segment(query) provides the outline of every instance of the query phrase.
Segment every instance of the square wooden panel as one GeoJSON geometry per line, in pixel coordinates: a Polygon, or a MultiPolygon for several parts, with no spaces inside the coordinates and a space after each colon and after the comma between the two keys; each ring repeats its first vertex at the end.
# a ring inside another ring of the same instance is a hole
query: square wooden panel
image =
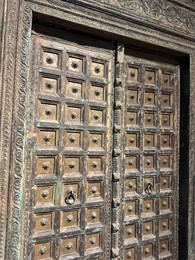
{"type": "Polygon", "coordinates": [[[137,193],[137,188],[138,190],[137,183],[138,182],[137,178],[132,178],[125,180],[125,184],[124,189],[125,189],[125,193],[137,193]]]}
{"type": "Polygon", "coordinates": [[[45,103],[42,101],[40,102],[39,103],[39,108],[38,106],[39,115],[39,119],[45,121],[54,121],[58,120],[58,105],[56,104],[45,103]]]}
{"type": "Polygon", "coordinates": [[[102,173],[103,169],[102,168],[102,163],[103,165],[102,158],[100,157],[90,157],[88,158],[87,167],[87,172],[90,174],[98,173],[102,173]]]}
{"type": "Polygon", "coordinates": [[[144,177],[143,180],[143,185],[144,183],[143,188],[143,192],[147,194],[151,194],[156,192],[156,177],[152,176],[154,177],[147,176],[149,177],[144,177]]]}
{"type": "Polygon", "coordinates": [[[162,93],[161,96],[161,107],[164,108],[171,108],[172,106],[172,94],[170,93],[162,93]]]}
{"type": "Polygon", "coordinates": [[[71,175],[76,173],[80,173],[81,171],[81,164],[80,166],[81,162],[80,163],[81,158],[79,157],[65,157],[64,160],[64,172],[65,176],[67,174],[71,174],[71,175]]]}
{"type": "Polygon", "coordinates": [[[159,246],[159,251],[161,255],[162,257],[162,255],[167,256],[167,254],[170,254],[170,240],[168,239],[164,239],[160,241],[159,246]]]}
{"type": "Polygon", "coordinates": [[[142,238],[143,240],[150,239],[155,237],[155,226],[154,221],[145,221],[147,222],[143,222],[142,225],[142,238]]]}
{"type": "Polygon", "coordinates": [[[55,131],[50,130],[46,131],[44,130],[40,130],[37,135],[38,143],[39,146],[46,147],[50,147],[57,146],[58,142],[57,137],[57,132],[55,131]]]}
{"type": "Polygon", "coordinates": [[[95,233],[97,234],[92,234],[86,235],[85,246],[86,251],[88,249],[89,249],[98,248],[96,247],[100,248],[101,246],[100,242],[101,244],[100,237],[100,233],[95,233]]]}
{"type": "Polygon", "coordinates": [[[105,61],[101,61],[93,60],[91,64],[91,76],[95,77],[99,77],[103,78],[107,77],[107,62],[105,61]]]}
{"type": "Polygon", "coordinates": [[[129,66],[131,67],[128,67],[128,81],[133,82],[139,82],[140,81],[139,74],[139,68],[133,67],[129,66]]]}
{"type": "Polygon", "coordinates": [[[51,78],[48,76],[49,77],[43,76],[42,75],[40,86],[40,91],[44,93],[53,94],[58,94],[59,88],[59,80],[55,78],[51,78]]]}
{"type": "Polygon", "coordinates": [[[154,134],[149,133],[145,133],[144,136],[144,148],[148,149],[155,148],[156,148],[156,135],[154,134]]]}
{"type": "Polygon", "coordinates": [[[164,191],[169,190],[171,189],[172,183],[172,179],[171,181],[172,177],[171,176],[167,176],[161,175],[160,180],[160,190],[164,192],[164,191]]]}
{"type": "Polygon", "coordinates": [[[161,134],[160,140],[160,144],[161,148],[164,148],[162,149],[167,148],[171,148],[171,136],[168,134],[161,134]]]}
{"type": "Polygon", "coordinates": [[[145,214],[155,214],[155,199],[145,199],[144,201],[143,199],[142,206],[142,213],[145,214]]]}
{"type": "Polygon", "coordinates": [[[34,250],[33,258],[34,260],[45,259],[52,259],[51,244],[51,242],[44,242],[46,243],[41,243],[34,245],[34,249],[33,252],[34,250]]]}
{"type": "Polygon", "coordinates": [[[63,195],[61,197],[61,204],[72,205],[80,199],[80,189],[79,184],[75,183],[70,183],[72,184],[64,184],[63,191],[63,195]]]}
{"type": "Polygon", "coordinates": [[[66,83],[65,89],[65,93],[66,97],[70,97],[72,98],[79,99],[83,98],[84,94],[84,84],[83,82],[79,82],[69,79],[68,79],[66,83]]]}
{"type": "Polygon", "coordinates": [[[139,124],[139,113],[137,112],[132,111],[131,113],[131,111],[127,111],[126,118],[126,125],[130,127],[134,126],[138,126],[139,124]]]}
{"type": "Polygon", "coordinates": [[[130,249],[126,249],[124,253],[125,255],[125,260],[136,260],[137,259],[136,256],[135,248],[128,248],[130,249]]]}
{"type": "Polygon", "coordinates": [[[39,214],[35,215],[35,232],[46,232],[51,231],[53,230],[54,218],[54,213],[46,213],[44,214],[39,214]]]}
{"type": "Polygon", "coordinates": [[[49,68],[56,68],[54,69],[60,68],[61,64],[60,56],[62,56],[58,53],[52,52],[52,50],[44,50],[42,54],[42,65],[49,68]]]}
{"type": "Polygon", "coordinates": [[[125,204],[124,215],[125,213],[125,220],[132,219],[134,219],[138,217],[137,215],[138,209],[138,201],[136,200],[134,201],[126,201],[125,204]]]}
{"type": "Polygon", "coordinates": [[[135,224],[131,225],[125,226],[124,231],[124,238],[127,239],[137,239],[137,226],[138,225],[135,224]]]}
{"type": "Polygon", "coordinates": [[[77,132],[67,131],[65,134],[65,148],[82,148],[82,132],[77,132]]]}
{"type": "Polygon", "coordinates": [[[67,230],[71,228],[76,229],[74,228],[79,228],[80,226],[80,210],[75,210],[71,211],[61,211],[61,230],[67,230]]]}
{"type": "Polygon", "coordinates": [[[156,106],[156,93],[151,91],[145,91],[144,96],[144,105],[147,106],[156,106]]]}
{"type": "Polygon", "coordinates": [[[161,127],[163,128],[172,127],[173,122],[172,121],[172,115],[170,114],[166,114],[162,113],[161,116],[161,127]]]}
{"type": "Polygon", "coordinates": [[[136,156],[126,156],[125,161],[125,170],[127,171],[131,171],[133,172],[138,171],[138,157],[136,156]]]}
{"type": "Polygon", "coordinates": [[[161,219],[160,218],[159,223],[160,235],[164,235],[172,233],[171,228],[171,222],[169,218],[167,217],[165,217],[161,219]]]}
{"type": "Polygon", "coordinates": [[[150,243],[148,244],[144,244],[142,247],[141,251],[142,259],[153,259],[152,257],[154,253],[153,250],[154,250],[153,245],[154,244],[150,243]]]}
{"type": "Polygon", "coordinates": [[[160,168],[163,169],[168,169],[166,168],[170,169],[171,167],[171,156],[169,155],[161,155],[160,160],[160,168]]]}
{"type": "Polygon", "coordinates": [[[87,197],[89,200],[94,199],[100,199],[101,197],[101,182],[91,182],[93,183],[88,183],[87,188],[87,197]]]}
{"type": "Polygon", "coordinates": [[[91,83],[90,89],[89,92],[89,100],[95,102],[101,102],[106,101],[105,94],[105,87],[101,86],[95,85],[91,83]]]}
{"type": "Polygon", "coordinates": [[[145,84],[152,84],[152,85],[156,84],[156,74],[154,70],[146,70],[145,73],[145,84]]]}
{"type": "Polygon", "coordinates": [[[171,211],[171,197],[165,196],[167,197],[161,197],[160,200],[160,210],[161,212],[166,211],[171,211]]]}
{"type": "Polygon", "coordinates": [[[171,75],[168,73],[162,73],[161,84],[163,87],[171,87],[172,86],[171,81],[171,75]]]}
{"type": "Polygon", "coordinates": [[[145,113],[144,118],[144,123],[145,127],[156,127],[156,114],[154,113],[145,113]]]}
{"type": "Polygon", "coordinates": [[[83,117],[84,108],[83,107],[79,107],[75,106],[76,107],[71,106],[67,106],[65,109],[65,119],[66,123],[77,124],[83,123],[84,120],[83,117]]]}
{"type": "Polygon", "coordinates": [[[104,111],[102,109],[98,109],[90,108],[89,113],[89,124],[98,125],[98,124],[100,125],[105,124],[104,111]]]}
{"type": "Polygon", "coordinates": [[[138,148],[139,142],[138,133],[126,133],[126,146],[127,150],[129,147],[129,149],[134,148],[138,148]]]}
{"type": "Polygon", "coordinates": [[[69,238],[61,239],[60,248],[60,255],[66,255],[78,253],[79,244],[79,240],[81,240],[77,237],[73,237],[69,238]]]}
{"type": "Polygon", "coordinates": [[[100,222],[101,213],[100,208],[88,208],[87,210],[86,208],[86,212],[87,222],[89,224],[96,223],[100,223],[101,221],[100,222]]]}
{"type": "Polygon", "coordinates": [[[144,156],[144,171],[154,171],[156,168],[156,162],[155,162],[156,160],[154,156],[155,155],[146,155],[148,156],[144,156]]]}
{"type": "Polygon", "coordinates": [[[132,89],[127,89],[126,94],[127,105],[134,105],[139,104],[139,90],[135,89],[134,90],[132,89]]]}
{"type": "Polygon", "coordinates": [[[45,204],[49,203],[50,204],[54,204],[54,194],[55,190],[54,185],[46,185],[44,186],[36,186],[36,204],[38,203],[45,204]]]}
{"type": "Polygon", "coordinates": [[[55,168],[55,157],[39,157],[37,160],[37,171],[36,169],[37,174],[54,174],[55,168]]]}
{"type": "Polygon", "coordinates": [[[72,72],[81,74],[84,73],[85,73],[85,58],[82,56],[76,55],[69,53],[68,52],[67,65],[67,69],[72,72]]]}
{"type": "Polygon", "coordinates": [[[90,133],[89,136],[89,149],[92,149],[103,148],[103,141],[104,140],[103,136],[104,138],[103,134],[99,133],[90,133]]]}

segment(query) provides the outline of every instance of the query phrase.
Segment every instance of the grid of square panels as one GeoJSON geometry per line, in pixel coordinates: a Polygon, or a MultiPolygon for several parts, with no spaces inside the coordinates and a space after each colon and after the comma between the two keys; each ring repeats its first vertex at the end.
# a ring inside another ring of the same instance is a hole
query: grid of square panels
{"type": "Polygon", "coordinates": [[[37,135],[37,140],[33,162],[34,166],[33,205],[33,259],[52,259],[68,257],[72,259],[79,259],[83,256],[103,256],[104,242],[103,236],[105,223],[104,213],[106,200],[105,193],[107,187],[105,182],[107,172],[106,168],[107,152],[107,134],[110,130],[105,118],[109,117],[107,99],[111,77],[111,63],[112,55],[100,53],[55,42],[55,48],[52,41],[37,38],[37,75],[38,80],[35,97],[35,131],[37,135]]]}
{"type": "Polygon", "coordinates": [[[127,73],[125,95],[125,145],[124,198],[125,202],[124,209],[124,259],[138,259],[138,255],[141,255],[142,259],[160,259],[172,257],[173,221],[174,211],[173,204],[174,196],[173,192],[174,158],[174,148],[173,143],[175,127],[174,124],[175,115],[174,98],[175,91],[174,80],[174,72],[161,68],[132,63],[127,61],[126,66],[127,73]]]}

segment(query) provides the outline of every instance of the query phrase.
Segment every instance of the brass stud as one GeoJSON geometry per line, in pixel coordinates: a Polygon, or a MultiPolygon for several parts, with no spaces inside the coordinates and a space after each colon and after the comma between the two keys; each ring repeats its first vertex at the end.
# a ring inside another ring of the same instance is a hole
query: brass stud
{"type": "Polygon", "coordinates": [[[78,67],[78,63],[76,62],[72,62],[71,66],[73,69],[77,69],[78,67]]]}
{"type": "Polygon", "coordinates": [[[133,183],[131,182],[129,182],[128,186],[130,189],[134,187],[133,183]]]}
{"type": "Polygon", "coordinates": [[[96,219],[97,215],[97,213],[96,212],[92,212],[91,215],[91,219],[96,219]]]}
{"type": "Polygon", "coordinates": [[[98,144],[98,139],[97,138],[93,138],[92,141],[94,144],[98,144]]]}
{"type": "Polygon", "coordinates": [[[163,207],[167,206],[167,202],[165,201],[162,202],[163,207]]]}
{"type": "Polygon", "coordinates": [[[46,116],[51,116],[52,114],[52,112],[48,110],[46,110],[45,113],[46,116]]]}
{"type": "Polygon", "coordinates": [[[48,223],[48,219],[44,218],[43,219],[42,218],[40,222],[41,226],[46,226],[48,223]]]}
{"type": "Polygon", "coordinates": [[[51,89],[53,88],[53,85],[51,83],[47,83],[45,84],[46,88],[51,89]]]}
{"type": "Polygon", "coordinates": [[[165,222],[163,222],[162,225],[163,228],[166,228],[167,227],[167,223],[165,222]]]}
{"type": "Polygon", "coordinates": [[[95,73],[99,74],[100,72],[100,68],[99,67],[95,67],[94,71],[95,69],[95,73]]]}
{"type": "Polygon", "coordinates": [[[148,96],[150,97],[147,97],[147,99],[149,102],[152,101],[152,97],[148,96]]]}
{"type": "Polygon", "coordinates": [[[47,198],[49,194],[49,191],[47,190],[43,190],[41,194],[41,195],[43,198],[47,198]]]}
{"type": "Polygon", "coordinates": [[[131,100],[132,98],[132,100],[135,99],[135,95],[131,93],[129,96],[131,100]]]}
{"type": "Polygon", "coordinates": [[[74,137],[70,137],[69,140],[71,144],[75,143],[76,139],[74,137]]]}
{"type": "Polygon", "coordinates": [[[46,142],[44,143],[48,143],[51,139],[51,135],[45,135],[43,138],[43,140],[46,142]]]}
{"type": "Polygon", "coordinates": [[[98,97],[99,95],[100,97],[100,92],[98,91],[93,92],[96,94],[94,95],[98,97]]]}
{"type": "Polygon", "coordinates": [[[144,251],[145,254],[149,254],[150,251],[149,248],[145,248],[144,251]]]}
{"type": "Polygon", "coordinates": [[[73,88],[72,91],[74,94],[78,93],[78,89],[77,88],[73,88]]]}
{"type": "Polygon", "coordinates": [[[152,138],[147,138],[146,141],[147,144],[150,144],[152,140],[150,139],[152,138]]]}
{"type": "Polygon", "coordinates": [[[47,252],[47,248],[44,246],[42,247],[41,247],[39,251],[41,255],[43,255],[47,252]]]}
{"type": "Polygon", "coordinates": [[[150,226],[148,224],[145,228],[145,231],[148,232],[150,231],[150,226]]]}
{"type": "Polygon", "coordinates": [[[48,64],[53,64],[54,60],[52,59],[54,58],[48,57],[47,56],[46,61],[48,64]]]}
{"type": "Polygon", "coordinates": [[[97,168],[98,165],[97,162],[93,161],[95,162],[92,162],[92,166],[93,168],[97,168]]]}
{"type": "Polygon", "coordinates": [[[78,118],[77,117],[77,113],[76,112],[72,112],[71,114],[71,118],[74,119],[78,118]]]}
{"type": "Polygon", "coordinates": [[[133,144],[135,140],[134,138],[130,138],[129,141],[132,145],[133,144]]]}
{"type": "Polygon", "coordinates": [[[152,120],[152,118],[151,117],[147,117],[147,122],[151,122],[152,120]]]}
{"type": "Polygon", "coordinates": [[[89,239],[89,241],[93,246],[96,242],[96,239],[97,238],[93,237],[89,239]]]}
{"type": "Polygon", "coordinates": [[[128,162],[129,166],[132,166],[133,164],[133,160],[129,160],[128,162]]]}
{"type": "Polygon", "coordinates": [[[42,168],[45,170],[48,170],[49,169],[51,165],[50,162],[45,162],[42,164],[42,168]]]}
{"type": "Polygon", "coordinates": [[[130,251],[128,251],[126,256],[127,256],[128,259],[131,259],[132,257],[132,252],[130,251]]]}
{"type": "Polygon", "coordinates": [[[128,208],[128,212],[132,212],[133,210],[133,206],[131,204],[128,208]]]}
{"type": "Polygon", "coordinates": [[[68,215],[67,218],[67,220],[69,223],[73,221],[74,218],[73,215],[68,215]]]}
{"type": "Polygon", "coordinates": [[[166,185],[167,184],[167,180],[165,178],[162,182],[163,185],[166,185]]]}
{"type": "Polygon", "coordinates": [[[130,76],[134,78],[135,77],[135,73],[133,71],[132,73],[131,71],[130,76]]]}
{"type": "Polygon", "coordinates": [[[66,249],[69,250],[73,248],[73,243],[71,241],[69,244],[68,242],[65,246],[66,249]]]}
{"type": "Polygon", "coordinates": [[[95,187],[92,187],[91,192],[94,194],[96,194],[98,190],[97,187],[93,186],[95,187]]]}
{"type": "Polygon", "coordinates": [[[151,207],[151,206],[148,202],[145,207],[148,211],[151,207]]]}
{"type": "Polygon", "coordinates": [[[162,244],[161,246],[162,250],[168,249],[167,248],[166,244],[162,244]]]}
{"type": "Polygon", "coordinates": [[[146,160],[146,165],[149,166],[151,165],[151,160],[149,159],[146,160]]]}
{"type": "Polygon", "coordinates": [[[68,166],[69,166],[70,169],[74,169],[76,165],[75,162],[70,162],[68,166]]]}
{"type": "Polygon", "coordinates": [[[127,231],[128,236],[129,235],[132,235],[133,233],[132,227],[131,229],[130,227],[127,231]]]}
{"type": "Polygon", "coordinates": [[[100,117],[96,114],[93,116],[95,120],[98,120],[99,118],[100,117]]]}

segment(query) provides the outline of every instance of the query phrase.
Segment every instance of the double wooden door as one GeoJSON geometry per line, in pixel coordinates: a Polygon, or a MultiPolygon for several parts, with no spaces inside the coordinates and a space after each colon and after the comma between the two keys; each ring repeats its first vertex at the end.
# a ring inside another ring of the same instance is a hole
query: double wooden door
{"type": "Polygon", "coordinates": [[[30,212],[29,217],[29,259],[123,259],[130,260],[153,259],[177,259],[178,177],[179,78],[179,66],[159,61],[157,57],[127,48],[122,44],[115,45],[111,43],[66,32],[61,38],[35,33],[33,37],[31,64],[29,74],[29,87],[31,91],[29,102],[30,113],[26,138],[32,149],[28,160],[31,166],[30,212]]]}

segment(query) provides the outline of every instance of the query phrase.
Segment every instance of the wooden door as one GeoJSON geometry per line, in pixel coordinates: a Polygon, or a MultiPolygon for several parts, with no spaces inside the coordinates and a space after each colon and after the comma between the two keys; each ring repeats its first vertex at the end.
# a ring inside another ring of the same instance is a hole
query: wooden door
{"type": "Polygon", "coordinates": [[[33,95],[29,97],[30,119],[28,127],[27,140],[31,145],[31,156],[26,160],[30,161],[31,173],[30,210],[29,219],[29,259],[128,259],[132,260],[151,259],[177,259],[178,178],[179,100],[179,67],[168,62],[158,61],[158,57],[143,55],[137,51],[133,51],[119,44],[116,48],[112,43],[65,32],[62,38],[34,33],[32,45],[32,60],[30,70],[30,87],[33,95]]]}

